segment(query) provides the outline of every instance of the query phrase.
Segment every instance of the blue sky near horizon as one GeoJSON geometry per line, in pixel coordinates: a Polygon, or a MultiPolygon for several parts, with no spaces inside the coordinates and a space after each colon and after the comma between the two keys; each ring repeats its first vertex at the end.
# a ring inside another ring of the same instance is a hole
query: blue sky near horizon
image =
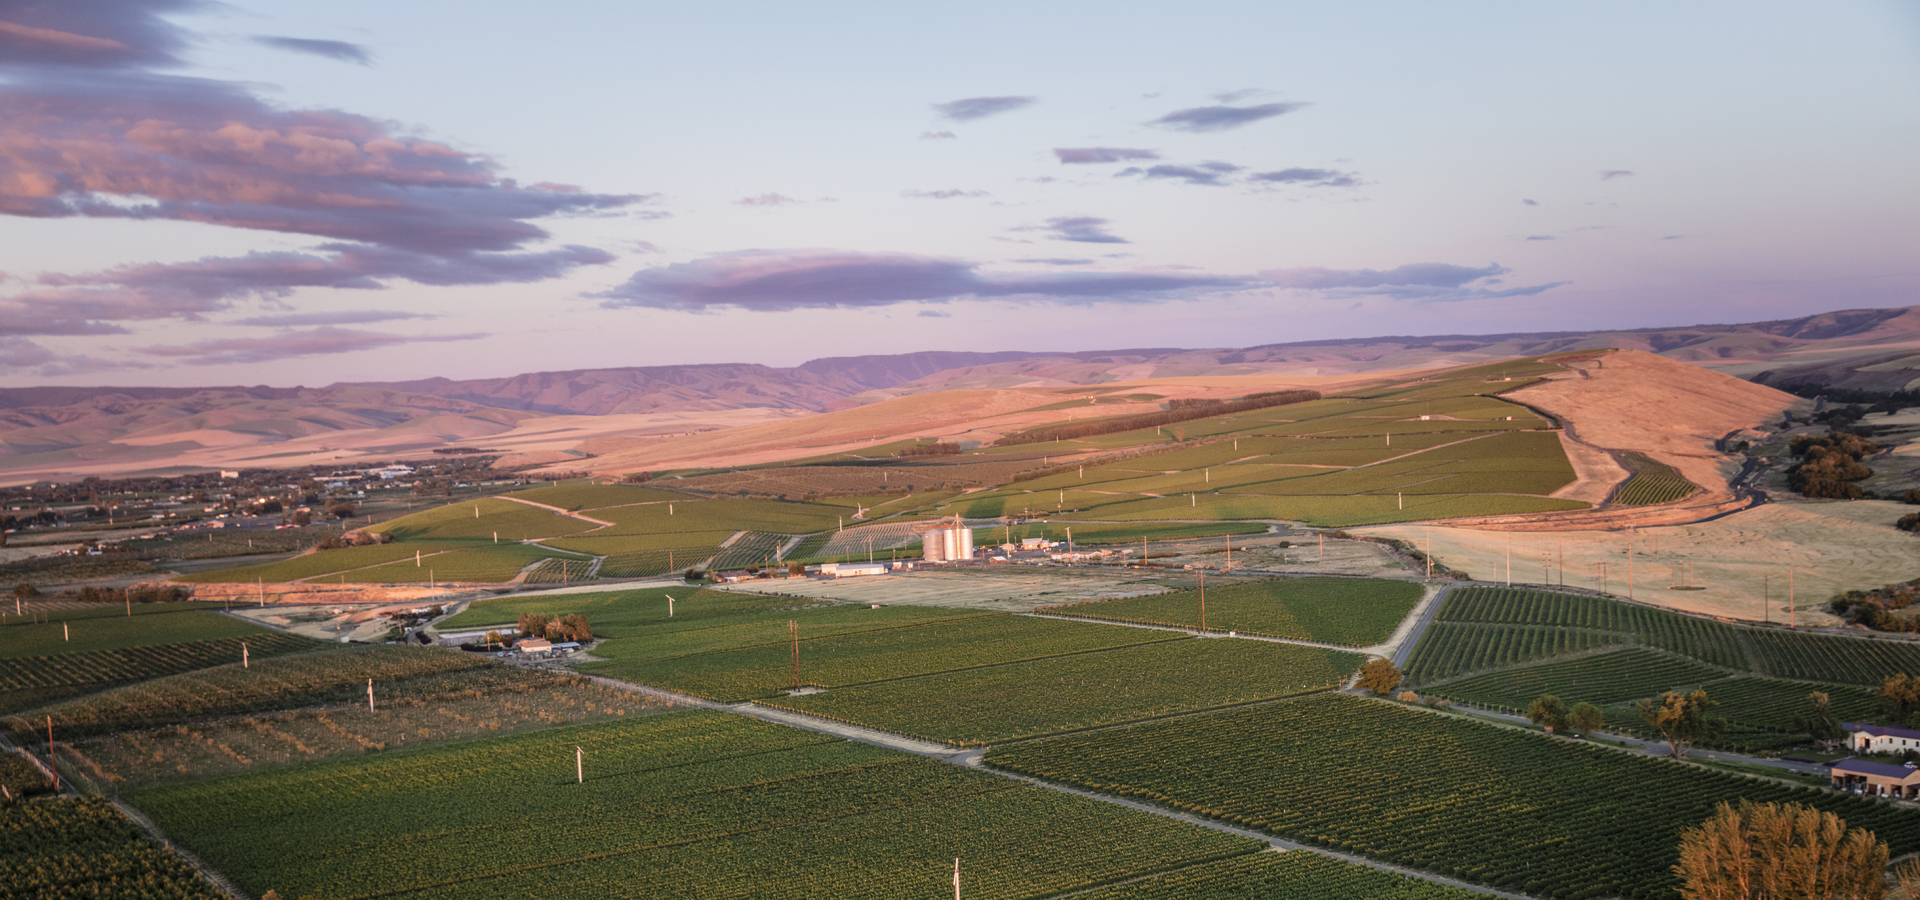
{"type": "Polygon", "coordinates": [[[1090,349],[1141,346],[1219,347],[1369,335],[1594,329],[1743,321],[1919,303],[1920,4],[1906,2],[1627,4],[851,4],[311,4],[174,0],[0,0],[0,384],[287,384],[725,361],[790,365],[812,357],[937,349],[1090,349]]]}

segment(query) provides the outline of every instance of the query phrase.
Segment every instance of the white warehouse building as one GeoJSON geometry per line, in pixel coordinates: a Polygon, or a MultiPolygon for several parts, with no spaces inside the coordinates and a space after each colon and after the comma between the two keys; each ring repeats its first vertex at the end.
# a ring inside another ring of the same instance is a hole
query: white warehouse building
{"type": "Polygon", "coordinates": [[[974,549],[972,529],[956,516],[951,520],[944,520],[922,534],[924,559],[929,562],[964,560],[972,559],[974,549]]]}

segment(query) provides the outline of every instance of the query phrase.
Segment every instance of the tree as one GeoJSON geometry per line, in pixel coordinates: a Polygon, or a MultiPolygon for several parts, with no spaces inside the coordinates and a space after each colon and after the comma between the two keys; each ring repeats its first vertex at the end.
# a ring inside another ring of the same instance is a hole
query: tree
{"type": "Polygon", "coordinates": [[[1402,679],[1402,672],[1386,658],[1376,658],[1366,663],[1360,671],[1358,686],[1377,695],[1390,694],[1398,685],[1402,679]]]}
{"type": "Polygon", "coordinates": [[[326,509],[328,514],[342,520],[352,518],[357,512],[356,507],[350,502],[339,499],[329,500],[326,509]]]}
{"type": "Polygon", "coordinates": [[[504,646],[508,643],[506,639],[498,630],[490,630],[485,634],[485,639],[489,648],[497,644],[504,646]]]}
{"type": "Polygon", "coordinates": [[[307,510],[298,510],[292,514],[292,524],[299,526],[307,526],[311,524],[312,520],[311,512],[307,510]]]}
{"type": "Polygon", "coordinates": [[[545,614],[529,612],[521,612],[518,618],[518,627],[521,634],[530,637],[543,637],[547,630],[550,617],[545,614]]]}
{"type": "Polygon", "coordinates": [[[1888,859],[1888,846],[1865,828],[1849,828],[1841,817],[1800,804],[1758,803],[1743,800],[1737,808],[1723,801],[1708,821],[1682,832],[1677,863],[1672,870],[1681,882],[1678,893],[1688,900],[1782,900],[1789,897],[1810,900],[1881,900],[1885,895],[1884,872],[1888,859]]]}
{"type": "Polygon", "coordinates": [[[1651,726],[1660,731],[1669,746],[1671,755],[1676,759],[1685,759],[1687,753],[1696,742],[1716,740],[1726,727],[1725,719],[1709,714],[1719,704],[1709,699],[1705,690],[1696,690],[1690,695],[1668,690],[1658,699],[1641,699],[1636,705],[1636,713],[1651,726]]]}
{"type": "Polygon", "coordinates": [[[1534,700],[1528,710],[1528,717],[1534,724],[1542,726],[1550,733],[1565,730],[1569,722],[1569,711],[1565,703],[1555,695],[1542,695],[1534,700]]]}
{"type": "Polygon", "coordinates": [[[1605,726],[1604,714],[1600,707],[1588,702],[1575,703],[1569,712],[1568,725],[1582,734],[1589,735],[1605,726]]]}
{"type": "Polygon", "coordinates": [[[40,596],[40,592],[35,585],[28,583],[20,583],[15,586],[13,590],[14,596],[18,599],[28,599],[40,596]]]}
{"type": "Polygon", "coordinates": [[[1827,693],[1815,691],[1807,695],[1808,705],[1802,712],[1796,714],[1793,721],[1795,728],[1808,734],[1810,738],[1823,748],[1831,752],[1846,738],[1846,731],[1830,707],[1830,699],[1827,693]]]}
{"type": "Polygon", "coordinates": [[[1877,695],[1880,701],[1882,714],[1895,725],[1905,725],[1909,723],[1916,709],[1920,707],[1920,678],[1901,673],[1887,677],[1877,695]]]}
{"type": "Polygon", "coordinates": [[[804,563],[796,561],[787,562],[787,570],[790,576],[797,577],[804,577],[806,573],[806,567],[804,563]]]}

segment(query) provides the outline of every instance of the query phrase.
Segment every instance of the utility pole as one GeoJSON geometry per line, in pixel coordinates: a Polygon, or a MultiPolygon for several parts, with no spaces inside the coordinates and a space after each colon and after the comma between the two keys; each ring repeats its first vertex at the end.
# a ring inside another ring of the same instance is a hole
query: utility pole
{"type": "Polygon", "coordinates": [[[250,668],[250,662],[249,653],[247,645],[243,642],[242,646],[243,652],[243,669],[247,669],[250,668]]]}
{"type": "Polygon", "coordinates": [[[1789,600],[1788,604],[1789,620],[1789,628],[1794,627],[1795,612],[1794,607],[1794,569],[1789,566],[1789,600]]]}
{"type": "Polygon", "coordinates": [[[375,712],[374,702],[373,685],[372,678],[368,678],[367,691],[368,704],[370,713],[375,712]]]}
{"type": "Polygon", "coordinates": [[[1631,544],[1629,544],[1626,552],[1627,556],[1627,574],[1629,585],[1629,599],[1634,599],[1634,582],[1631,544]]]}
{"type": "Polygon", "coordinates": [[[1505,548],[1506,587],[1511,587],[1512,582],[1511,563],[1511,535],[1509,532],[1506,537],[1505,548]]]}
{"type": "Polygon", "coordinates": [[[961,888],[960,859],[956,857],[954,863],[953,878],[954,896],[955,900],[961,900],[961,888]]]}
{"type": "Polygon", "coordinates": [[[1769,609],[1770,599],[1770,575],[1763,575],[1763,623],[1770,623],[1770,613],[1769,609]]]}
{"type": "Polygon", "coordinates": [[[800,686],[799,671],[798,620],[789,620],[791,656],[791,688],[797,691],[800,686]]]}
{"type": "Polygon", "coordinates": [[[576,745],[576,764],[577,784],[584,784],[583,756],[583,749],[576,745]]]}
{"type": "Polygon", "coordinates": [[[669,604],[669,616],[670,618],[674,616],[674,604],[675,600],[670,595],[666,595],[666,598],[669,604]]]}

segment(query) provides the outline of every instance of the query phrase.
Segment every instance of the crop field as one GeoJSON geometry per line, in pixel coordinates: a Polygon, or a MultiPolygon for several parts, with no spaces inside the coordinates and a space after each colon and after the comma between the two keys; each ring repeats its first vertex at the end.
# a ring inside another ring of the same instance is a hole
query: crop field
{"type": "Polygon", "coordinates": [[[1373,869],[1309,851],[1299,850],[1262,852],[1204,864],[1121,885],[1098,889],[1077,896],[1083,900],[1484,900],[1484,894],[1373,869]]]}
{"type": "MultiPolygon", "coordinates": [[[[1229,631],[1366,647],[1386,640],[1419,600],[1424,588],[1416,582],[1365,579],[1304,577],[1216,585],[1206,591],[1206,627],[1213,631],[1229,631]]],[[[1131,623],[1199,627],[1199,589],[1073,605],[1053,610],[1061,614],[1131,623]]]]}
{"type": "Polygon", "coordinates": [[[679,548],[629,551],[605,556],[597,575],[607,578],[640,578],[671,573],[699,567],[718,550],[714,548],[679,548]]]}
{"type": "Polygon", "coordinates": [[[557,556],[544,559],[534,568],[527,572],[523,582],[527,584],[559,584],[564,585],[579,581],[587,577],[594,571],[595,565],[593,560],[557,556]]]}
{"type": "Polygon", "coordinates": [[[596,510],[592,517],[614,522],[614,527],[606,529],[607,535],[723,531],[729,534],[741,530],[757,530],[793,534],[805,534],[834,528],[852,512],[844,508],[821,504],[754,499],[721,499],[619,507],[596,510]]]}
{"type": "Polygon", "coordinates": [[[1878,687],[1889,676],[1897,673],[1920,674],[1920,645],[1908,642],[1877,640],[1755,629],[1749,633],[1760,661],[1759,670],[1778,677],[1878,687]]]}
{"type": "Polygon", "coordinates": [[[516,623],[521,612],[551,615],[580,614],[588,618],[598,634],[614,634],[639,627],[699,627],[741,615],[774,614],[818,607],[818,601],[803,598],[735,593],[703,589],[690,585],[685,588],[660,588],[524,597],[505,597],[476,601],[464,611],[440,623],[439,630],[446,631],[516,623]],[[672,618],[665,598],[671,594],[678,600],[672,618]]]}
{"type": "MultiPolygon", "coordinates": [[[[363,702],[366,681],[373,678],[385,691],[390,685],[424,677],[494,666],[490,660],[477,654],[426,648],[333,645],[330,649],[296,655],[257,658],[243,668],[237,658],[206,669],[160,677],[47,707],[36,712],[57,718],[63,740],[127,731],[156,728],[184,721],[328,703],[363,702]]],[[[31,743],[43,737],[42,723],[13,715],[3,720],[15,743],[31,743]]]]}
{"type": "Polygon", "coordinates": [[[877,609],[855,604],[818,604],[797,608],[789,607],[758,611],[743,611],[731,615],[662,623],[640,628],[613,626],[609,633],[620,635],[596,648],[596,656],[624,662],[654,662],[723,651],[788,646],[788,621],[799,622],[802,633],[808,640],[866,632],[882,632],[921,625],[985,620],[994,614],[932,607],[890,606],[877,609]]]}
{"type": "Polygon", "coordinates": [[[0,805],[0,897],[27,900],[52,900],[68,898],[121,898],[147,900],[225,900],[226,895],[165,849],[102,797],[0,805]]]}
{"type": "Polygon", "coordinates": [[[263,631],[245,636],[37,656],[0,659],[0,713],[11,713],[111,686],[224,664],[241,658],[243,643],[252,659],[305,652],[328,646],[322,642],[293,635],[263,631]]]}
{"type": "Polygon", "coordinates": [[[161,570],[149,562],[130,554],[107,554],[98,556],[45,556],[17,560],[0,564],[0,584],[13,585],[23,583],[42,585],[69,583],[96,579],[157,573],[161,570]]]}
{"type": "Polygon", "coordinates": [[[661,552],[674,551],[674,569],[688,565],[680,557],[702,560],[715,556],[719,552],[719,544],[733,536],[734,531],[615,533],[612,528],[591,537],[560,538],[542,543],[558,549],[601,556],[612,556],[630,553],[656,551],[661,552]]]}
{"type": "Polygon", "coordinates": [[[1517,588],[1467,588],[1451,591],[1435,621],[1542,626],[1615,632],[1650,647],[1673,652],[1731,671],[1806,681],[1876,686],[1895,673],[1920,673],[1920,644],[1802,633],[1729,624],[1599,597],[1517,588]]]}
{"type": "Polygon", "coordinates": [[[577,512],[631,504],[675,501],[686,502],[696,499],[685,494],[644,486],[571,482],[560,485],[519,491],[506,496],[577,512]]]}
{"type": "MultiPolygon", "coordinates": [[[[811,638],[802,623],[799,670],[800,684],[836,687],[1166,640],[1172,637],[1166,632],[1010,616],[992,616],[884,630],[811,638]]],[[[581,671],[617,677],[726,702],[772,697],[791,685],[790,651],[785,642],[768,646],[679,657],[668,660],[621,660],[581,665],[581,671]]]]}
{"type": "Polygon", "coordinates": [[[1650,505],[1682,499],[1700,490],[1698,486],[1687,480],[1671,467],[1653,460],[1640,453],[1629,452],[1621,454],[1625,466],[1632,473],[1631,477],[1618,488],[1612,499],[1614,503],[1621,505],[1650,505]]]}
{"type": "Polygon", "coordinates": [[[1488,625],[1435,621],[1428,628],[1408,660],[1405,675],[1411,685],[1427,684],[1468,673],[1496,669],[1573,653],[1623,646],[1625,638],[1619,633],[1549,626],[1488,625]]]}
{"type": "Polygon", "coordinates": [[[382,523],[366,530],[390,534],[398,541],[467,541],[492,540],[496,533],[503,542],[561,536],[590,530],[601,526],[525,504],[492,498],[463,501],[382,523]]]}
{"type": "Polygon", "coordinates": [[[159,645],[180,642],[267,634],[263,628],[223,615],[200,603],[173,603],[165,604],[137,604],[131,607],[112,606],[48,613],[41,622],[21,621],[17,616],[0,628],[0,660],[159,645]],[[135,615],[124,614],[130,608],[135,615]]]}
{"type": "Polygon", "coordinates": [[[449,545],[442,543],[394,543],[322,550],[287,559],[260,565],[183,575],[172,580],[185,583],[264,582],[277,583],[324,576],[354,569],[374,566],[403,559],[412,559],[416,553],[438,553],[448,551],[449,545]]]}
{"type": "Polygon", "coordinates": [[[936,894],[950,883],[952,859],[961,856],[969,897],[1040,897],[1256,852],[1262,843],[941,763],[719,713],[694,711],[576,727],[151,790],[133,797],[167,832],[257,895],[271,888],[286,896],[524,898],[530,878],[540,881],[542,897],[755,898],[777,896],[880,898],[936,894]],[[583,749],[585,782],[575,785],[575,747],[583,749]]]}
{"type": "MultiPolygon", "coordinates": [[[[309,765],[327,760],[427,747],[555,727],[649,715],[672,707],[663,699],[594,683],[571,673],[491,664],[434,671],[403,671],[388,678],[362,674],[357,685],[340,678],[314,674],[279,697],[269,688],[245,691],[243,703],[209,704],[188,700],[176,715],[136,697],[120,710],[123,718],[152,724],[138,730],[103,730],[98,720],[68,728],[88,736],[60,739],[56,756],[64,779],[97,792],[133,791],[160,785],[309,765]],[[376,709],[366,708],[367,677],[374,678],[376,709]]],[[[229,684],[247,681],[244,669],[239,678],[216,679],[229,684]]],[[[55,710],[56,728],[63,725],[55,710]]]]}
{"type": "Polygon", "coordinates": [[[1584,701],[1600,705],[1622,704],[1637,698],[1653,697],[1667,690],[1689,691],[1729,674],[1724,670],[1681,657],[1642,648],[1626,648],[1593,655],[1518,667],[1442,683],[1428,689],[1429,693],[1483,705],[1523,709],[1537,696],[1551,693],[1571,704],[1584,701]]]}
{"type": "Polygon", "coordinates": [[[1193,502],[1186,496],[1131,501],[1104,507],[1093,513],[1054,518],[1058,521],[1079,517],[1128,521],[1176,519],[1281,519],[1329,527],[1461,517],[1547,512],[1589,508],[1584,502],[1526,495],[1482,494],[1435,494],[1406,496],[1402,507],[1392,494],[1352,494],[1270,497],[1235,494],[1200,494],[1193,502]]]}
{"type": "Polygon", "coordinates": [[[54,784],[41,769],[16,752],[0,753],[0,783],[14,799],[53,792],[54,784]]]}
{"type": "Polygon", "coordinates": [[[1896,856],[1920,848],[1920,813],[1822,790],[1729,774],[1385,703],[1330,693],[1285,702],[1121,730],[1060,737],[991,749],[987,764],[1038,777],[1169,807],[1312,844],[1352,852],[1468,881],[1548,898],[1672,896],[1678,832],[1708,818],[1717,802],[1739,800],[1801,802],[1835,813],[1887,841],[1896,856]]]}
{"type": "Polygon", "coordinates": [[[562,555],[541,545],[502,542],[462,548],[432,556],[424,556],[417,561],[410,559],[343,573],[345,583],[408,583],[434,581],[498,583],[512,580],[523,569],[536,562],[562,555]]]}
{"type": "Polygon", "coordinates": [[[733,543],[722,550],[713,563],[715,569],[736,569],[750,566],[757,568],[772,563],[777,552],[789,539],[787,535],[750,531],[734,539],[733,543]]]}
{"type": "Polygon", "coordinates": [[[976,746],[1262,700],[1336,687],[1365,661],[1360,655],[1311,647],[1250,640],[1187,638],[837,689],[821,693],[757,702],[935,741],[976,746]]]}

